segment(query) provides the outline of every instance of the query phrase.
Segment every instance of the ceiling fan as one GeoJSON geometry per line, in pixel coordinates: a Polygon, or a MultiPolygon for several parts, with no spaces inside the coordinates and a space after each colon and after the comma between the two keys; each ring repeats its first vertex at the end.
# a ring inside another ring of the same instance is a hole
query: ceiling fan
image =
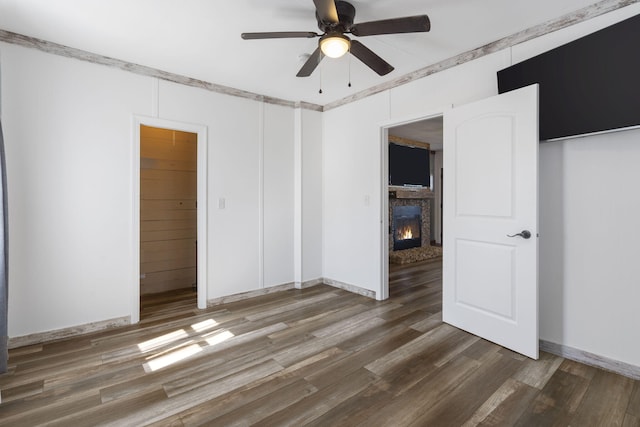
{"type": "Polygon", "coordinates": [[[386,75],[395,68],[357,40],[352,40],[344,34],[351,34],[357,37],[390,34],[420,32],[428,32],[430,28],[430,21],[427,15],[421,15],[360,23],[354,25],[355,7],[346,1],[336,0],[314,0],[316,11],[316,19],[322,34],[314,32],[264,32],[242,33],[241,37],[246,40],[288,38],[311,38],[320,37],[317,49],[313,52],[297,74],[297,77],[309,77],[325,56],[337,58],[349,52],[381,76],[386,75]]]}

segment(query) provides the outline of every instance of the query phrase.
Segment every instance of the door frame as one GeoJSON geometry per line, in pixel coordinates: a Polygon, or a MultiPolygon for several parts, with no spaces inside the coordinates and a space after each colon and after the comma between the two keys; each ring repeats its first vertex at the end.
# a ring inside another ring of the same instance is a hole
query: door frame
{"type": "Polygon", "coordinates": [[[207,306],[207,253],[208,249],[207,214],[208,203],[207,196],[207,142],[208,134],[206,126],[163,119],[138,115],[134,115],[132,121],[133,134],[131,163],[132,173],[132,204],[133,208],[132,217],[132,250],[131,303],[130,315],[132,324],[140,322],[140,125],[193,133],[197,134],[197,266],[197,307],[204,310],[207,306]]]}
{"type": "Polygon", "coordinates": [[[380,189],[380,216],[381,220],[380,229],[380,273],[381,277],[378,292],[376,292],[376,299],[381,301],[389,298],[389,252],[388,233],[389,221],[388,170],[388,132],[390,128],[421,121],[438,118],[443,118],[446,111],[452,108],[452,106],[448,106],[435,109],[416,115],[393,119],[380,124],[380,143],[379,150],[381,162],[380,165],[381,170],[380,189]]]}

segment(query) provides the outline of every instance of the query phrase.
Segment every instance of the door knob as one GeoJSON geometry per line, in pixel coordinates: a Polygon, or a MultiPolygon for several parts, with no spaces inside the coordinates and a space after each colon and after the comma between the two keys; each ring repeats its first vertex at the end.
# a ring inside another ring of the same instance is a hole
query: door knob
{"type": "Polygon", "coordinates": [[[515,234],[511,235],[507,235],[507,237],[514,237],[519,236],[525,239],[529,239],[531,236],[531,232],[528,230],[523,230],[522,232],[515,234]]]}

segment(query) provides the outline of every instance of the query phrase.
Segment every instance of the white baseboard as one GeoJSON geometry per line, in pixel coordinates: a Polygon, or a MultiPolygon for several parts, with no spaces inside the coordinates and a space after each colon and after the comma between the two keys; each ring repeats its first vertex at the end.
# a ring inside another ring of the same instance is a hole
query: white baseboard
{"type": "Polygon", "coordinates": [[[296,286],[297,289],[304,289],[308,288],[322,284],[324,284],[324,279],[322,278],[316,278],[318,279],[314,279],[306,281],[301,283],[297,283],[296,286]]]}
{"type": "Polygon", "coordinates": [[[55,330],[38,333],[17,337],[10,337],[8,344],[9,349],[48,342],[105,330],[130,325],[131,323],[129,316],[91,323],[55,330]]]}
{"type": "Polygon", "coordinates": [[[326,278],[319,278],[299,283],[289,283],[266,288],[230,295],[213,299],[207,301],[207,306],[210,307],[226,303],[240,301],[268,294],[294,289],[304,289],[323,284],[348,291],[349,292],[375,299],[375,292],[357,286],[326,278]]]}
{"type": "Polygon", "coordinates": [[[236,302],[255,297],[288,290],[296,288],[293,282],[284,284],[251,291],[225,296],[208,300],[206,305],[209,307],[215,306],[226,303],[236,302]]]}
{"type": "Polygon", "coordinates": [[[332,279],[324,278],[323,283],[327,285],[341,289],[357,294],[365,296],[371,298],[375,299],[376,293],[373,291],[349,284],[332,279]]]}
{"type": "Polygon", "coordinates": [[[540,340],[540,350],[572,360],[619,374],[636,380],[640,380],[640,367],[629,364],[570,347],[542,340],[540,340]]]}

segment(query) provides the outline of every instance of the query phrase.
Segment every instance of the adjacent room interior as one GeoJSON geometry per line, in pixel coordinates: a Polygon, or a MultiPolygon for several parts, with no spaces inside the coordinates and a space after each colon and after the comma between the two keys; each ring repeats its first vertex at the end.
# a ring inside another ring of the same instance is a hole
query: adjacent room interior
{"type": "Polygon", "coordinates": [[[140,302],[141,309],[140,318],[144,320],[146,309],[151,306],[156,307],[164,298],[177,299],[196,308],[197,302],[197,134],[169,129],[156,128],[142,125],[140,131],[140,302]]]}
{"type": "Polygon", "coordinates": [[[388,129],[389,153],[388,152],[389,176],[388,190],[389,194],[389,261],[393,264],[405,264],[438,257],[442,255],[442,219],[441,215],[442,201],[442,175],[443,123],[442,116],[425,120],[421,120],[388,129]]]}

